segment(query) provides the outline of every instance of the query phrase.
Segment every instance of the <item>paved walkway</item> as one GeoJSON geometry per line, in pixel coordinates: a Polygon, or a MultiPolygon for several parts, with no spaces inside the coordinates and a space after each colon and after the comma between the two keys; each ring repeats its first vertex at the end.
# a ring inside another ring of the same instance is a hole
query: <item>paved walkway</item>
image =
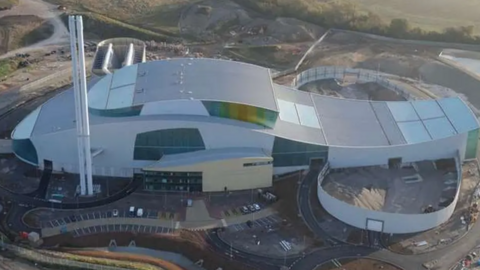
{"type": "Polygon", "coordinates": [[[7,139],[0,139],[0,154],[6,154],[11,153],[13,152],[12,147],[12,141],[7,139]]]}
{"type": "Polygon", "coordinates": [[[250,220],[254,220],[264,218],[273,215],[274,211],[270,209],[264,209],[255,213],[218,220],[217,219],[205,220],[194,220],[181,222],[173,220],[169,221],[157,219],[141,218],[131,218],[117,217],[93,219],[79,221],[58,226],[50,228],[43,228],[41,231],[41,237],[49,237],[67,232],[72,232],[78,229],[98,226],[107,225],[132,225],[143,226],[162,227],[174,229],[204,230],[222,227],[226,227],[232,225],[244,223],[250,220]]]}

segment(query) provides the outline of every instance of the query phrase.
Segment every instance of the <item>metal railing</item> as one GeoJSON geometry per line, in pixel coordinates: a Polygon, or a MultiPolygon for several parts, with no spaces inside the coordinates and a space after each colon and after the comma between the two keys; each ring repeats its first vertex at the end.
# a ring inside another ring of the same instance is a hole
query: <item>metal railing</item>
{"type": "Polygon", "coordinates": [[[127,268],[122,268],[111,266],[101,265],[77,261],[51,256],[46,255],[31,249],[23,248],[19,246],[3,243],[1,243],[0,246],[14,253],[18,256],[28,260],[40,263],[52,265],[59,265],[71,267],[75,267],[81,269],[109,270],[124,270],[127,268]]]}
{"type": "Polygon", "coordinates": [[[340,81],[350,78],[355,78],[356,81],[364,83],[369,82],[375,82],[386,88],[394,91],[403,97],[408,100],[413,100],[418,98],[410,94],[410,90],[390,81],[389,78],[396,76],[371,70],[329,66],[320,66],[318,67],[312,68],[299,73],[293,81],[292,86],[298,88],[310,82],[326,79],[334,79],[340,81]]]}

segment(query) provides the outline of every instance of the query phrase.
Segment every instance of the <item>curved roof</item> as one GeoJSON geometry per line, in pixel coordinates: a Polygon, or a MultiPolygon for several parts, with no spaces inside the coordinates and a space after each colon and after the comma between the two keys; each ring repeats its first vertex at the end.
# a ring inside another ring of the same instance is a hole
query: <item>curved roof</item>
{"type": "Polygon", "coordinates": [[[269,69],[245,63],[231,61],[211,59],[191,59],[179,58],[173,59],[147,62],[125,67],[101,79],[89,92],[89,106],[94,109],[105,110],[126,108],[158,101],[180,100],[187,99],[220,101],[250,105],[275,111],[277,108],[273,94],[273,87],[269,69]]]}
{"type": "Polygon", "coordinates": [[[290,87],[275,85],[274,91],[280,108],[279,117],[274,129],[267,132],[283,137],[295,139],[311,143],[340,146],[366,147],[371,146],[384,146],[420,143],[452,136],[473,130],[479,127],[477,120],[470,108],[458,97],[446,98],[435,100],[398,101],[391,102],[345,99],[320,95],[297,90],[290,87]],[[317,126],[308,124],[316,121],[319,122],[317,126]]]}
{"type": "MultiPolygon", "coordinates": [[[[430,100],[388,102],[344,99],[319,95],[272,83],[269,70],[261,67],[229,61],[210,59],[174,59],[176,60],[150,62],[126,67],[100,79],[97,83],[89,88],[89,104],[91,108],[118,108],[147,102],[154,106],[161,106],[162,102],[154,101],[184,100],[175,104],[180,108],[160,110],[155,110],[144,106],[140,115],[128,117],[107,117],[90,114],[90,125],[96,125],[114,122],[125,122],[158,119],[176,121],[180,119],[202,122],[214,122],[227,125],[234,125],[288,139],[316,144],[351,147],[371,147],[412,144],[448,137],[478,129],[479,125],[476,118],[468,106],[458,97],[430,100]],[[278,117],[273,127],[269,128],[234,120],[209,116],[198,100],[220,100],[232,103],[246,104],[271,109],[278,113],[278,117]],[[183,83],[187,92],[179,92],[178,74],[182,64],[187,67],[183,72],[183,83]],[[137,92],[139,85],[143,92],[137,92]]],[[[13,133],[15,137],[37,136],[62,130],[75,128],[75,115],[73,91],[68,89],[45,103],[22,122],[13,133]]]]}

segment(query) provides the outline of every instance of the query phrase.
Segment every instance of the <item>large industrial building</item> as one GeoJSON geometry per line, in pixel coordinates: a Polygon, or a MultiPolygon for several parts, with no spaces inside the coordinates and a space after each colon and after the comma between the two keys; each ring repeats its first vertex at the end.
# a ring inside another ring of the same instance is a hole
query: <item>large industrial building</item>
{"type": "MultiPolygon", "coordinates": [[[[311,80],[316,70],[307,71],[297,76],[296,85],[290,87],[273,83],[270,69],[244,63],[213,59],[171,59],[130,65],[90,82],[88,96],[93,176],[131,177],[135,174],[143,174],[147,188],[154,190],[213,191],[238,190],[272,186],[272,175],[285,173],[328,162],[332,168],[384,165],[455,157],[459,155],[461,161],[476,158],[479,127],[475,116],[466,104],[458,97],[422,101],[388,102],[340,99],[301,91],[295,88],[311,80]]],[[[67,90],[51,99],[35,110],[18,125],[12,134],[14,152],[19,159],[41,168],[46,164],[53,164],[53,170],[78,173],[77,139],[75,117],[74,94],[72,90],[67,90]]]]}

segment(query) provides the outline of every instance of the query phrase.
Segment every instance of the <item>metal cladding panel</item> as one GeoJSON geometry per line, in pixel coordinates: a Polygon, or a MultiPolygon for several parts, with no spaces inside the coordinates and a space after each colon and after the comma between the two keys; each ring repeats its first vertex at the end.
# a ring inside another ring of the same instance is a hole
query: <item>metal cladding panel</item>
{"type": "Polygon", "coordinates": [[[431,138],[428,132],[425,127],[421,121],[413,121],[409,122],[404,122],[398,123],[398,125],[404,136],[407,142],[407,143],[412,144],[426,142],[431,140],[431,138]]]}
{"type": "Polygon", "coordinates": [[[311,106],[308,106],[299,104],[295,104],[296,110],[297,111],[300,122],[301,125],[310,127],[315,128],[320,128],[320,126],[318,118],[316,114],[315,108],[311,106]]]}
{"type": "Polygon", "coordinates": [[[113,76],[111,87],[111,88],[115,88],[127,85],[134,84],[135,84],[137,77],[137,75],[138,65],[130,65],[132,66],[127,66],[120,69],[116,70],[113,76]]]}
{"type": "Polygon", "coordinates": [[[438,100],[439,105],[441,106],[445,114],[452,124],[458,133],[463,133],[479,128],[477,120],[471,111],[463,101],[459,98],[446,98],[444,99],[438,100]]]}
{"type": "Polygon", "coordinates": [[[384,132],[391,146],[392,145],[399,145],[407,143],[401,132],[386,103],[382,102],[372,102],[371,105],[384,132]]]}
{"type": "Polygon", "coordinates": [[[281,120],[292,123],[296,124],[300,124],[299,117],[295,104],[292,102],[287,101],[279,99],[277,101],[279,109],[279,116],[281,120]]]}
{"type": "Polygon", "coordinates": [[[133,99],[135,90],[135,85],[128,85],[120,87],[113,89],[111,89],[110,92],[107,104],[106,109],[110,110],[111,109],[127,108],[132,106],[133,99]]]}
{"type": "Polygon", "coordinates": [[[32,134],[42,107],[43,106],[41,106],[37,108],[26,117],[16,126],[12,135],[12,139],[28,139],[30,138],[32,134]]]}
{"type": "Polygon", "coordinates": [[[434,140],[448,137],[453,136],[457,134],[454,128],[450,123],[446,117],[440,117],[442,118],[438,118],[425,120],[423,122],[429,133],[434,140]]]}
{"type": "Polygon", "coordinates": [[[207,100],[213,100],[228,103],[246,104],[253,107],[265,108],[273,111],[277,110],[271,77],[269,69],[245,63],[213,59],[185,59],[180,58],[168,60],[151,61],[139,64],[136,85],[136,89],[144,89],[134,96],[134,104],[141,104],[154,101],[186,99],[207,100]]]}
{"type": "Polygon", "coordinates": [[[281,85],[274,84],[274,92],[277,99],[278,100],[279,99],[289,101],[298,104],[313,106],[313,102],[311,98],[311,94],[308,92],[303,91],[285,86],[281,85]]]}
{"type": "Polygon", "coordinates": [[[243,104],[230,103],[226,102],[212,101],[202,101],[203,104],[208,112],[210,116],[220,117],[224,118],[237,120],[250,123],[261,125],[267,127],[272,128],[275,124],[278,114],[277,112],[265,109],[247,105],[243,104]]]}
{"type": "Polygon", "coordinates": [[[314,144],[326,145],[325,137],[322,129],[314,128],[306,126],[299,125],[292,123],[287,122],[280,119],[278,119],[276,123],[274,128],[270,130],[264,130],[264,132],[277,136],[298,141],[306,142],[314,144]]]}
{"type": "Polygon", "coordinates": [[[141,112],[141,115],[194,115],[209,116],[209,114],[202,102],[198,100],[173,100],[171,101],[166,101],[150,102],[145,104],[141,112]]]}
{"type": "Polygon", "coordinates": [[[397,122],[412,121],[420,120],[414,108],[410,102],[387,102],[387,106],[388,106],[394,118],[397,122]]]}
{"type": "Polygon", "coordinates": [[[100,79],[93,87],[92,87],[88,93],[88,104],[90,108],[99,109],[105,109],[107,105],[107,103],[109,96],[110,90],[110,86],[112,81],[113,75],[109,74],[100,79]]]}
{"type": "Polygon", "coordinates": [[[346,146],[385,146],[390,144],[382,128],[370,103],[366,101],[351,100],[323,97],[325,96],[313,95],[315,106],[319,115],[323,130],[326,136],[326,139],[329,145],[346,146]]]}
{"type": "Polygon", "coordinates": [[[444,117],[444,112],[435,100],[421,100],[417,101],[413,101],[411,102],[412,104],[419,116],[422,120],[434,118],[444,117]]]}

